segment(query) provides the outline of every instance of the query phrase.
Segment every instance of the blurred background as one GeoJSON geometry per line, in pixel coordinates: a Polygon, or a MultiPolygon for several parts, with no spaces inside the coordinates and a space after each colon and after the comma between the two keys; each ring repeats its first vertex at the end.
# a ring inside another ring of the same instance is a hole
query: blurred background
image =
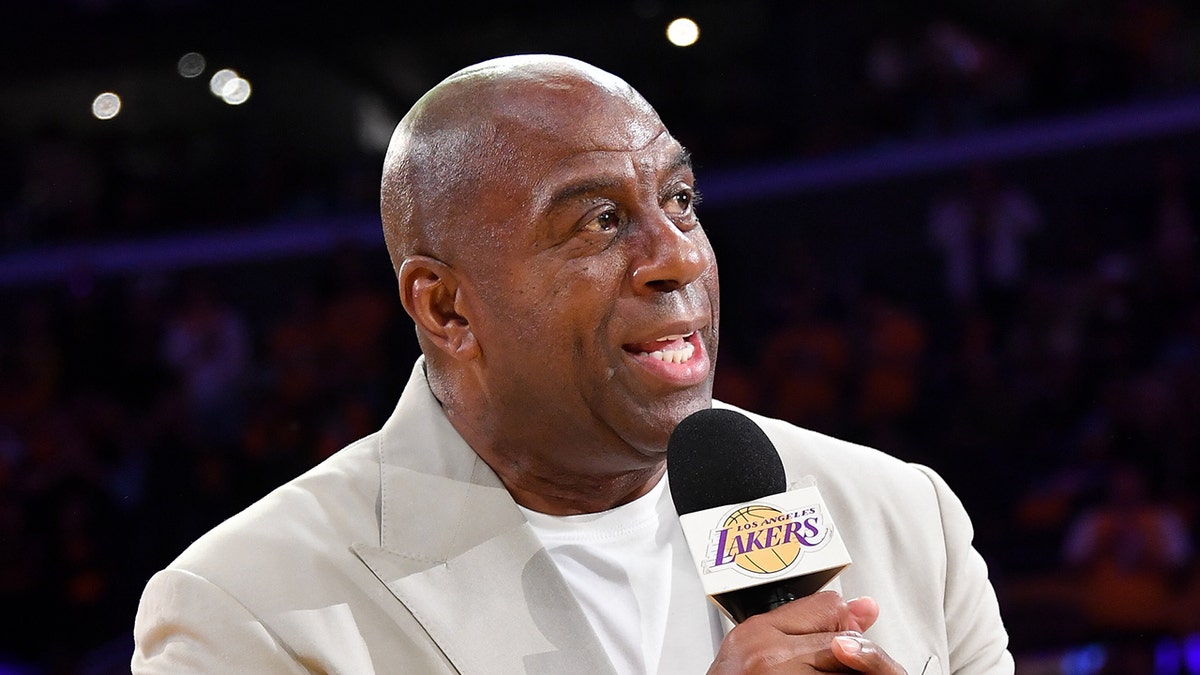
{"type": "Polygon", "coordinates": [[[1200,673],[1200,588],[1196,550],[1200,465],[1200,280],[1196,191],[1200,184],[1200,6],[1185,0],[1011,0],[1002,3],[619,0],[607,3],[446,3],[202,2],[198,0],[54,0],[6,4],[0,67],[0,602],[0,673],[127,673],[132,620],[142,584],[197,536],[279,484],[380,425],[404,384],[418,349],[397,297],[377,215],[379,167],[393,125],[421,93],[457,68],[497,55],[546,51],[579,57],[624,77],[645,95],[696,157],[704,223],[720,259],[725,302],[717,393],[727,400],[932,466],[948,479],[975,518],[977,546],[990,563],[1021,673],[1200,673]]]}

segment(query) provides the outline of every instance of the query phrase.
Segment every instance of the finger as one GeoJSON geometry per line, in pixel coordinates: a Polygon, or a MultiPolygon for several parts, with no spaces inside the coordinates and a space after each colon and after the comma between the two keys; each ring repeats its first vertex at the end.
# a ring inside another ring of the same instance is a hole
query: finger
{"type": "Polygon", "coordinates": [[[843,634],[834,638],[831,642],[830,649],[835,658],[842,664],[856,671],[869,675],[906,675],[906,671],[887,654],[872,641],[860,635],[854,634],[843,634]]]}
{"type": "Polygon", "coordinates": [[[858,630],[856,620],[847,604],[837,592],[825,591],[791,601],[769,612],[749,618],[747,622],[756,620],[768,623],[781,632],[792,635],[799,635],[823,632],[838,632],[848,630],[858,630]]]}
{"type": "Polygon", "coordinates": [[[874,624],[879,615],[879,605],[872,597],[864,596],[846,602],[853,625],[845,626],[840,629],[864,632],[874,624]]]}
{"type": "Polygon", "coordinates": [[[821,633],[808,635],[788,636],[767,643],[740,644],[724,644],[707,675],[771,675],[778,674],[795,675],[801,673],[845,673],[854,672],[853,668],[841,662],[833,653],[830,645],[838,634],[821,633]]]}
{"type": "Polygon", "coordinates": [[[723,646],[707,675],[773,675],[777,674],[796,675],[800,673],[854,673],[854,668],[841,662],[834,654],[831,646],[837,634],[820,633],[808,635],[796,635],[769,645],[758,645],[750,651],[726,650],[723,646]]]}
{"type": "MultiPolygon", "coordinates": [[[[815,650],[787,663],[788,668],[778,670],[786,673],[808,672],[799,666],[806,666],[819,673],[851,673],[856,672],[853,667],[840,661],[829,646],[821,649],[815,650]]],[[[832,644],[832,640],[827,644],[832,644]]]]}

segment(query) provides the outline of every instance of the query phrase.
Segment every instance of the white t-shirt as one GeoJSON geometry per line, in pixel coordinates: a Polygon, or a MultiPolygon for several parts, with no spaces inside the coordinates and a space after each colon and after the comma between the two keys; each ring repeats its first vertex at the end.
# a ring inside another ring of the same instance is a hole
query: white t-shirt
{"type": "Polygon", "coordinates": [[[527,519],[556,564],[582,608],[618,673],[704,673],[711,664],[724,633],[718,610],[706,598],[693,563],[664,477],[649,493],[632,502],[605,512],[570,516],[553,516],[521,508],[527,519]]]}

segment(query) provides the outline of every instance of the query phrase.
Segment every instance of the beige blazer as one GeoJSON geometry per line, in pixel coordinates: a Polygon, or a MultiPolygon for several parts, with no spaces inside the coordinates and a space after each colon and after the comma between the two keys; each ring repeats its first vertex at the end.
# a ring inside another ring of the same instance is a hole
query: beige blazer
{"type": "MultiPolygon", "coordinates": [[[[204,535],[146,585],[135,622],[134,673],[613,673],[613,669],[564,581],[497,477],[453,429],[429,389],[419,360],[396,408],[380,432],[360,440],[204,535]]],[[[791,480],[814,476],[855,562],[837,581],[848,598],[869,593],[879,601],[882,617],[868,633],[913,673],[1012,673],[1013,666],[985,565],[970,545],[971,528],[959,502],[936,475],[873,451],[753,415],[777,444],[791,480]]]]}

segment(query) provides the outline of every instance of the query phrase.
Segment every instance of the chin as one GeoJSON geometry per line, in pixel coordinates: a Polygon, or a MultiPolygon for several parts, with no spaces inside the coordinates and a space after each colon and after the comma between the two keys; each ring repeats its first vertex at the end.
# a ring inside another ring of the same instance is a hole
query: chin
{"type": "Polygon", "coordinates": [[[626,437],[630,444],[647,456],[665,456],[669,439],[676,426],[685,418],[695,412],[712,407],[711,391],[706,391],[703,396],[692,396],[679,400],[663,402],[653,410],[644,407],[635,421],[635,428],[626,437]]]}

